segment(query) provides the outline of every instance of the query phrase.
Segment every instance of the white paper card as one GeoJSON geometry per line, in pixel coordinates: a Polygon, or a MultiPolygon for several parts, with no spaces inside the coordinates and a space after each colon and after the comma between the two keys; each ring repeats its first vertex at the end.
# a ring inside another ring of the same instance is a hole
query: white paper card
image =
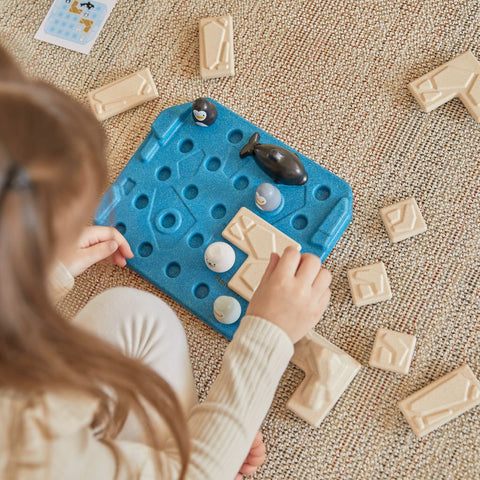
{"type": "Polygon", "coordinates": [[[117,0],[55,0],[35,36],[36,39],[57,45],[85,54],[89,53],[102,28],[117,0]]]}

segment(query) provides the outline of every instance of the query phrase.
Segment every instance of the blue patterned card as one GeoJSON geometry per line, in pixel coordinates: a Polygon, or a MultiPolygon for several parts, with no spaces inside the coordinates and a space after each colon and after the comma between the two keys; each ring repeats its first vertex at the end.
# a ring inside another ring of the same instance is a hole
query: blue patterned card
{"type": "Polygon", "coordinates": [[[55,0],[35,37],[35,38],[83,53],[88,54],[109,14],[117,0],[55,0]]]}

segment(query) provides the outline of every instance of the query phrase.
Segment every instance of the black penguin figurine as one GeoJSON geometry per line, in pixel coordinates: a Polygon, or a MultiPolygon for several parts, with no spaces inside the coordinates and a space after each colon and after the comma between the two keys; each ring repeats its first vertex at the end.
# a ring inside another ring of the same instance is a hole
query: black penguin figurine
{"type": "Polygon", "coordinates": [[[194,120],[197,125],[204,127],[208,127],[216,121],[217,117],[217,110],[215,106],[212,102],[205,98],[198,98],[193,102],[192,107],[192,115],[194,120]]]}
{"type": "Polygon", "coordinates": [[[308,180],[308,175],[302,163],[296,154],[282,147],[276,145],[264,144],[259,144],[259,133],[254,133],[247,144],[240,150],[240,157],[244,158],[250,155],[253,155],[258,166],[273,179],[275,183],[279,183],[289,185],[303,185],[308,180]]]}

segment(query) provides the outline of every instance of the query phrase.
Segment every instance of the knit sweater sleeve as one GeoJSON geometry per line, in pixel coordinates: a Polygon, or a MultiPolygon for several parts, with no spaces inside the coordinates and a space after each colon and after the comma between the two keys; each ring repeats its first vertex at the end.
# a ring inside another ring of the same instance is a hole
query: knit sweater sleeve
{"type": "MultiPolygon", "coordinates": [[[[221,370],[204,402],[193,408],[188,421],[191,440],[191,453],[189,466],[187,472],[187,480],[232,480],[238,472],[248,453],[254,438],[271,404],[280,379],[293,353],[293,344],[285,332],[273,324],[261,318],[253,316],[246,316],[242,320],[238,330],[225,353],[221,370]]],[[[157,478],[164,480],[178,479],[179,459],[173,441],[169,441],[165,450],[160,453],[161,472],[156,471],[153,462],[145,456],[139,455],[138,445],[128,444],[119,445],[125,456],[136,464],[136,470],[142,480],[157,478]]]]}
{"type": "Polygon", "coordinates": [[[48,290],[52,299],[54,303],[58,303],[74,286],[74,278],[62,262],[57,262],[57,263],[48,280],[48,290]]]}

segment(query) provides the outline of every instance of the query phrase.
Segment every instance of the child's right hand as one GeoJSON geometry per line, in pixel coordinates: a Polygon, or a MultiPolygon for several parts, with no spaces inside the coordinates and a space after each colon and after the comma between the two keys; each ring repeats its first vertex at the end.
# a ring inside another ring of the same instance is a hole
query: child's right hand
{"type": "Polygon", "coordinates": [[[246,312],[247,315],[253,315],[261,317],[273,323],[286,332],[294,343],[301,339],[305,334],[317,324],[327,307],[330,299],[330,293],[331,274],[321,266],[320,259],[312,254],[302,254],[293,247],[288,247],[280,258],[278,254],[272,253],[269,263],[261,281],[251,300],[246,312]]]}

